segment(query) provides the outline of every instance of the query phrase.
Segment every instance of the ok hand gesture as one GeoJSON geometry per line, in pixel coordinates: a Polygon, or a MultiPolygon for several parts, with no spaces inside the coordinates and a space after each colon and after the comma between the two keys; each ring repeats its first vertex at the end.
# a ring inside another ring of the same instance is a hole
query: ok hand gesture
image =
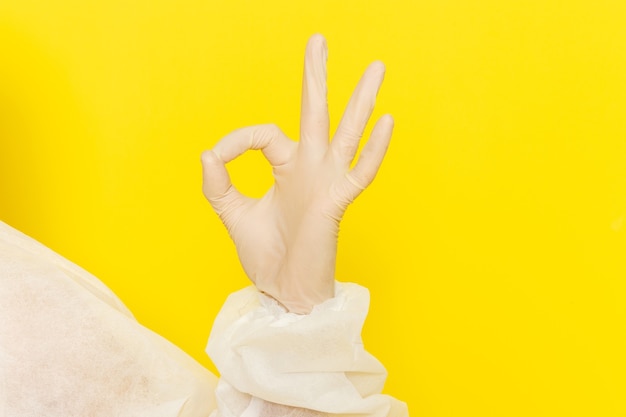
{"type": "Polygon", "coordinates": [[[247,275],[260,291],[274,298],[291,312],[304,314],[310,312],[313,306],[333,297],[337,241],[340,221],[349,204],[372,182],[382,162],[392,134],[393,120],[388,114],[378,120],[354,167],[350,168],[365,128],[373,110],[377,93],[383,80],[385,69],[381,62],[374,62],[366,70],[351,97],[338,128],[329,142],[329,118],[327,102],[326,71],[327,48],[325,38],[315,34],[309,41],[306,49],[303,82],[300,135],[300,142],[292,141],[274,125],[262,125],[236,130],[222,139],[212,150],[202,154],[204,194],[225,225],[236,246],[241,263],[247,275]],[[225,164],[248,150],[261,150],[273,169],[275,183],[261,199],[255,199],[244,196],[231,183],[225,164]]]}

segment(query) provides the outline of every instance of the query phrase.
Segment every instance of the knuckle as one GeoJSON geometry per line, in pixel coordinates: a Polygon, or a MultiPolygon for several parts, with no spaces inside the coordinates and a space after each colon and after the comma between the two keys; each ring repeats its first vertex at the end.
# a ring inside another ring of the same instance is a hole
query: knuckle
{"type": "Polygon", "coordinates": [[[351,159],[355,156],[358,146],[358,142],[350,141],[344,141],[339,142],[335,148],[338,156],[343,159],[351,159]]]}
{"type": "Polygon", "coordinates": [[[362,138],[363,134],[363,132],[359,129],[353,127],[343,126],[338,129],[337,135],[341,138],[349,140],[350,141],[358,141],[362,138]]]}

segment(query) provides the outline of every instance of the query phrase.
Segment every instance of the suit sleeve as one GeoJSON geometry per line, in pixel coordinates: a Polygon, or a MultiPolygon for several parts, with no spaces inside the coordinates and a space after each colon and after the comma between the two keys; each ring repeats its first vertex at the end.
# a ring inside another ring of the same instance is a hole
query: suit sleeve
{"type": "Polygon", "coordinates": [[[389,396],[381,394],[387,372],[382,364],[364,349],[360,333],[369,307],[369,292],[364,288],[352,283],[336,283],[335,297],[317,306],[307,315],[299,315],[287,312],[272,299],[260,293],[252,286],[232,294],[226,301],[214,324],[206,350],[221,374],[216,393],[218,408],[216,415],[221,417],[296,416],[406,417],[408,412],[405,404],[389,396]]]}

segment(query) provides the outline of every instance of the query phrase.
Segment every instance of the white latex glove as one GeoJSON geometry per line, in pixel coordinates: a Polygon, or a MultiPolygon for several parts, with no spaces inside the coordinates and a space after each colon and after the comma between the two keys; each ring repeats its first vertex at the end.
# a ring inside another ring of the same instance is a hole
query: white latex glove
{"type": "Polygon", "coordinates": [[[327,102],[326,71],[327,49],[325,39],[320,35],[315,35],[309,40],[306,50],[303,81],[300,142],[292,141],[274,125],[262,125],[240,129],[226,136],[210,151],[205,151],[202,156],[204,194],[225,225],[236,246],[241,263],[247,275],[260,291],[274,298],[291,312],[308,314],[313,306],[333,297],[337,239],[340,221],[347,207],[373,180],[383,159],[392,134],[393,120],[388,114],[378,120],[354,167],[350,168],[365,128],[375,104],[375,99],[384,76],[385,68],[381,62],[374,62],[366,69],[349,102],[333,139],[329,143],[329,119],[327,102]],[[231,183],[225,164],[247,151],[260,149],[273,168],[275,183],[261,199],[254,199],[241,195],[231,183]]]}

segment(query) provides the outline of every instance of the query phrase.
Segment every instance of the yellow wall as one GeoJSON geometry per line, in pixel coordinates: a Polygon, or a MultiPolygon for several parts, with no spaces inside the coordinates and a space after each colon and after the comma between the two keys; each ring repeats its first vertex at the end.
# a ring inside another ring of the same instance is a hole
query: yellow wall
{"type": "MultiPolygon", "coordinates": [[[[142,322],[164,335],[210,367],[203,351],[213,317],[227,294],[247,283],[229,238],[201,194],[199,154],[235,127],[268,122],[278,123],[292,138],[297,134],[302,56],[307,37],[316,31],[326,35],[329,46],[329,99],[334,127],[365,64],[378,58],[389,68],[375,116],[390,111],[396,118],[394,141],[378,179],[348,212],[341,231],[338,278],[362,283],[372,289],[372,307],[364,336],[367,347],[385,363],[390,373],[386,391],[408,401],[413,416],[626,416],[626,229],[626,3],[620,1],[540,0],[331,1],[67,0],[1,0],[0,5],[0,218],[37,238],[100,277],[118,293],[142,322]]],[[[270,184],[270,172],[255,154],[234,165],[234,177],[245,191],[258,195],[270,184]]]]}

